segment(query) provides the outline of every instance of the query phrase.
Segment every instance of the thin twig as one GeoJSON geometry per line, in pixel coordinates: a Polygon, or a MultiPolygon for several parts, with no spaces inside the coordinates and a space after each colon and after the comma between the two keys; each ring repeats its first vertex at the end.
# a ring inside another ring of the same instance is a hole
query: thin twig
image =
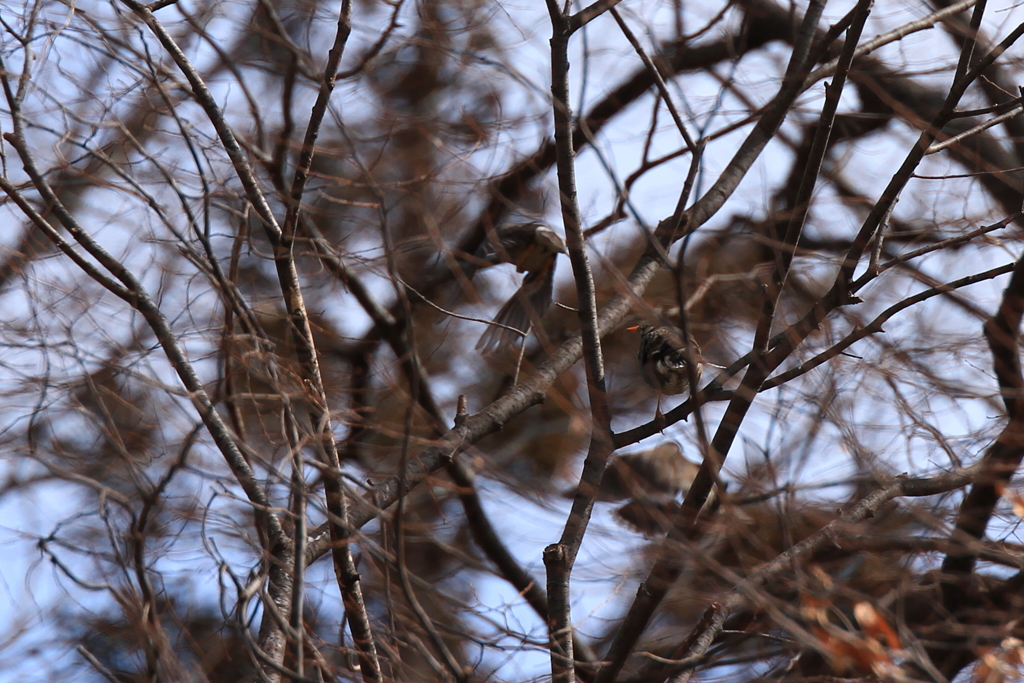
{"type": "MultiPolygon", "coordinates": [[[[931,28],[937,24],[977,4],[980,0],[960,0],[960,1],[917,20],[903,25],[898,28],[875,37],[861,44],[854,52],[854,59],[862,57],[885,45],[898,41],[910,34],[931,28]]],[[[805,80],[805,89],[810,88],[816,82],[833,74],[837,67],[840,58],[836,58],[813,71],[805,80]]]]}
{"type": "Polygon", "coordinates": [[[743,605],[773,578],[793,567],[797,560],[805,558],[836,539],[842,529],[872,517],[884,504],[895,498],[905,496],[930,496],[954,490],[971,482],[977,473],[975,469],[966,469],[952,473],[920,478],[900,477],[886,486],[877,489],[810,536],[756,569],[734,587],[733,594],[717,603],[718,611],[690,648],[680,656],[681,666],[675,670],[683,673],[677,680],[683,683],[689,680],[693,665],[700,661],[720,633],[731,613],[743,605]]]}
{"type": "Polygon", "coordinates": [[[650,73],[675,124],[690,151],[694,151],[696,144],[688,132],[682,119],[675,106],[667,86],[656,66],[637,39],[617,10],[613,7],[610,12],[621,30],[636,52],[650,73]]]}
{"type": "Polygon", "coordinates": [[[1009,111],[986,121],[963,132],[942,141],[931,144],[925,154],[927,155],[934,154],[992,127],[1015,117],[1024,111],[1024,104],[1018,104],[1009,111]]]}

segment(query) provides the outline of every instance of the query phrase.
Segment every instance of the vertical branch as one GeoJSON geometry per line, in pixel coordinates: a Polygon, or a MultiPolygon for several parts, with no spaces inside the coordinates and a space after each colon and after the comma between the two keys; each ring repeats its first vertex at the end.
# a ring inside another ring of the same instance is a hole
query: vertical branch
{"type": "MultiPolygon", "coordinates": [[[[501,576],[513,586],[539,617],[547,622],[549,617],[548,599],[545,590],[538,583],[515,559],[489,521],[476,490],[472,469],[459,460],[454,460],[447,470],[453,481],[458,487],[458,494],[463,505],[472,539],[497,568],[501,576]]],[[[572,636],[574,661],[577,676],[586,682],[591,679],[597,657],[590,647],[574,630],[572,636]]]]}
{"type": "Polygon", "coordinates": [[[292,459],[291,468],[291,511],[294,527],[294,546],[291,571],[292,576],[291,610],[288,619],[292,634],[291,644],[294,661],[293,670],[297,679],[304,678],[305,627],[304,623],[305,561],[305,551],[307,542],[306,491],[303,457],[303,444],[297,429],[298,425],[289,400],[284,393],[283,417],[289,440],[292,459]]]}
{"type": "Polygon", "coordinates": [[[311,111],[291,188],[284,224],[279,234],[265,225],[268,237],[274,246],[275,265],[292,326],[297,332],[296,352],[305,382],[313,395],[307,403],[311,423],[319,435],[319,441],[328,471],[324,477],[324,482],[335,571],[344,602],[355,646],[359,654],[362,674],[365,681],[382,681],[382,675],[350,543],[351,532],[345,493],[341,479],[340,458],[312,331],[294,258],[294,245],[305,186],[315,153],[316,141],[329,105],[342,55],[351,31],[351,0],[343,0],[340,8],[335,39],[329,53],[316,100],[311,111]]]}
{"type": "MultiPolygon", "coordinates": [[[[333,254],[329,244],[312,223],[306,223],[304,229],[309,229],[323,265],[343,282],[378,328],[382,329],[386,340],[397,358],[402,359],[400,365],[413,396],[430,419],[435,439],[444,436],[445,420],[437,405],[427,381],[426,373],[416,354],[412,352],[404,334],[386,308],[379,303],[361,280],[349,271],[341,257],[333,254]]],[[[520,566],[491,525],[477,493],[472,469],[460,460],[454,459],[447,465],[447,471],[458,488],[458,495],[462,503],[473,540],[496,567],[503,578],[510,583],[541,618],[547,620],[548,612],[547,595],[534,578],[520,566]]],[[[590,664],[597,660],[587,643],[573,633],[573,648],[575,660],[590,664]]],[[[366,367],[366,355],[358,355],[354,362],[362,363],[353,369],[364,383],[359,386],[365,387],[366,367]]],[[[455,421],[457,426],[467,417],[463,398],[455,421]]],[[[352,412],[359,415],[365,412],[361,403],[354,402],[352,412]]],[[[402,466],[398,475],[401,479],[407,472],[407,466],[402,466]]],[[[354,444],[356,431],[349,435],[350,444],[354,444]]],[[[353,398],[366,390],[362,388],[353,392],[353,398]]]]}
{"type": "Polygon", "coordinates": [[[1018,259],[998,310],[984,324],[984,334],[993,355],[993,365],[1009,420],[996,440],[982,458],[983,474],[962,502],[951,539],[956,548],[945,557],[942,568],[945,572],[962,575],[972,573],[977,557],[977,544],[972,542],[983,538],[987,525],[1002,494],[1002,489],[1019,467],[1024,456],[1024,380],[1022,376],[1019,345],[1021,320],[1024,315],[1024,256],[1018,259]]]}
{"type": "Polygon", "coordinates": [[[605,380],[605,372],[598,326],[595,286],[586,250],[576,189],[572,112],[570,104],[568,75],[569,67],[568,46],[572,33],[572,19],[566,10],[559,8],[557,0],[546,0],[552,27],[551,50],[551,68],[556,166],[563,224],[578,297],[578,310],[592,421],[591,441],[579,487],[559,543],[549,546],[543,554],[548,576],[548,618],[553,682],[574,681],[575,677],[569,595],[569,583],[573,565],[588,524],[599,482],[613,448],[605,380]]]}
{"type": "Polygon", "coordinates": [[[854,15],[831,83],[827,83],[825,89],[825,100],[814,134],[808,158],[792,208],[793,212],[784,234],[777,236],[776,253],[776,264],[772,277],[773,293],[777,302],[781,295],[800,236],[806,220],[812,195],[829,143],[836,115],[846,81],[862,31],[873,5],[873,0],[859,0],[853,11],[854,15]]]}
{"type": "MultiPolygon", "coordinates": [[[[961,619],[965,608],[972,609],[979,603],[969,578],[975,567],[986,529],[1005,487],[1019,468],[1024,457],[1024,379],[1022,375],[1020,357],[1020,327],[1024,310],[1024,255],[1015,264],[1011,278],[998,309],[984,324],[984,334],[993,354],[993,365],[1009,420],[995,441],[986,451],[979,462],[980,472],[960,505],[955,526],[949,540],[950,549],[943,561],[942,605],[951,620],[961,619]]],[[[938,645],[929,648],[930,658],[947,677],[953,678],[959,670],[974,657],[968,649],[938,645]]]]}

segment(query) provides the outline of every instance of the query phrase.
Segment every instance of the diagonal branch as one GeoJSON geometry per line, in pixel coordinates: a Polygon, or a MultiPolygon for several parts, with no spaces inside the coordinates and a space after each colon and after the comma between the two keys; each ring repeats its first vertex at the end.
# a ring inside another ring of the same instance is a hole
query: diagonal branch
{"type": "MultiPolygon", "coordinates": [[[[339,458],[312,332],[292,252],[299,208],[321,123],[326,112],[340,60],[351,28],[351,1],[344,0],[339,11],[338,28],[308,125],[292,191],[284,229],[277,223],[249,162],[206,84],[170,35],[147,7],[133,0],[123,0],[125,4],[143,20],[160,42],[190,83],[195,97],[214,127],[252,206],[260,218],[267,236],[274,248],[274,257],[285,303],[297,338],[296,351],[305,384],[312,394],[306,403],[314,430],[319,433],[322,456],[333,472],[339,472],[339,458]]],[[[368,681],[381,681],[382,677],[348,538],[350,534],[343,489],[337,473],[324,479],[330,530],[336,572],[356,646],[360,655],[363,678],[368,681]]],[[[275,645],[269,652],[272,661],[283,658],[283,649],[275,645]]],[[[261,635],[278,642],[281,634],[268,632],[261,635]]],[[[294,582],[302,577],[289,577],[294,582]]]]}
{"type": "Polygon", "coordinates": [[[573,15],[566,17],[565,25],[568,35],[578,30],[603,13],[612,9],[622,0],[597,0],[573,15]]]}
{"type": "MultiPolygon", "coordinates": [[[[769,362],[769,333],[775,310],[773,297],[765,289],[761,316],[754,337],[753,352],[755,356],[721,421],[698,473],[688,491],[668,537],[670,547],[687,536],[706,500],[761,384],[783,358],[769,362]]],[[[794,48],[787,74],[777,96],[765,109],[764,116],[745,140],[729,165],[709,192],[687,211],[680,214],[677,225],[684,228],[673,232],[691,233],[697,226],[694,219],[703,211],[709,210],[719,201],[718,192],[731,193],[777,129],[802,88],[802,82],[814,63],[808,49],[794,48]]],[[[608,663],[599,671],[598,683],[613,683],[660,603],[682,570],[682,562],[673,553],[663,552],[659,556],[623,620],[605,658],[608,663]]],[[[824,6],[824,1],[811,2],[803,20],[802,33],[805,37],[803,43],[808,46],[824,6]]],[[[664,221],[658,230],[663,231],[664,221]]]]}

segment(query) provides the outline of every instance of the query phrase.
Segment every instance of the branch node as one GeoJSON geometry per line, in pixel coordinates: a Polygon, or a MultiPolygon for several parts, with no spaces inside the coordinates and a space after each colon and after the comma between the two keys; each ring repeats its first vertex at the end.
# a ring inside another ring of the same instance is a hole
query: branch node
{"type": "Polygon", "coordinates": [[[464,394],[460,394],[457,401],[456,415],[454,419],[454,424],[457,428],[463,426],[468,416],[468,397],[464,394]]]}

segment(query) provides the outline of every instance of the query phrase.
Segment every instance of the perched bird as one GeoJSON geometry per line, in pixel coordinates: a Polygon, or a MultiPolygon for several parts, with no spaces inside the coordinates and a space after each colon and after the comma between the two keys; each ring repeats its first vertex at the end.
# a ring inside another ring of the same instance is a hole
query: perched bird
{"type": "Polygon", "coordinates": [[[630,331],[640,331],[641,339],[637,356],[641,375],[647,384],[658,391],[657,417],[662,417],[660,405],[662,395],[679,395],[690,389],[690,376],[689,365],[693,365],[695,381],[699,381],[704,365],[700,350],[692,335],[687,334],[685,343],[681,332],[674,327],[641,325],[627,328],[630,331]]]}
{"type": "MultiPolygon", "coordinates": [[[[680,505],[678,498],[688,491],[699,469],[699,465],[684,457],[677,442],[667,441],[650,450],[618,456],[611,461],[603,474],[596,497],[596,501],[613,502],[631,499],[615,512],[618,518],[644,535],[650,536],[666,531],[680,505]]],[[[714,500],[713,491],[708,501],[714,500]]]]}
{"type": "MultiPolygon", "coordinates": [[[[487,353],[516,341],[520,336],[515,331],[525,333],[530,327],[532,319],[541,319],[550,307],[552,300],[554,270],[557,254],[567,252],[565,244],[561,237],[549,227],[540,223],[521,223],[504,226],[497,231],[498,245],[486,242],[476,256],[490,264],[510,263],[516,266],[517,272],[526,273],[520,288],[500,310],[493,321],[512,330],[497,325],[488,327],[476,345],[477,350],[487,353]]],[[[477,266],[471,271],[466,270],[467,277],[474,275],[477,266]]]]}

